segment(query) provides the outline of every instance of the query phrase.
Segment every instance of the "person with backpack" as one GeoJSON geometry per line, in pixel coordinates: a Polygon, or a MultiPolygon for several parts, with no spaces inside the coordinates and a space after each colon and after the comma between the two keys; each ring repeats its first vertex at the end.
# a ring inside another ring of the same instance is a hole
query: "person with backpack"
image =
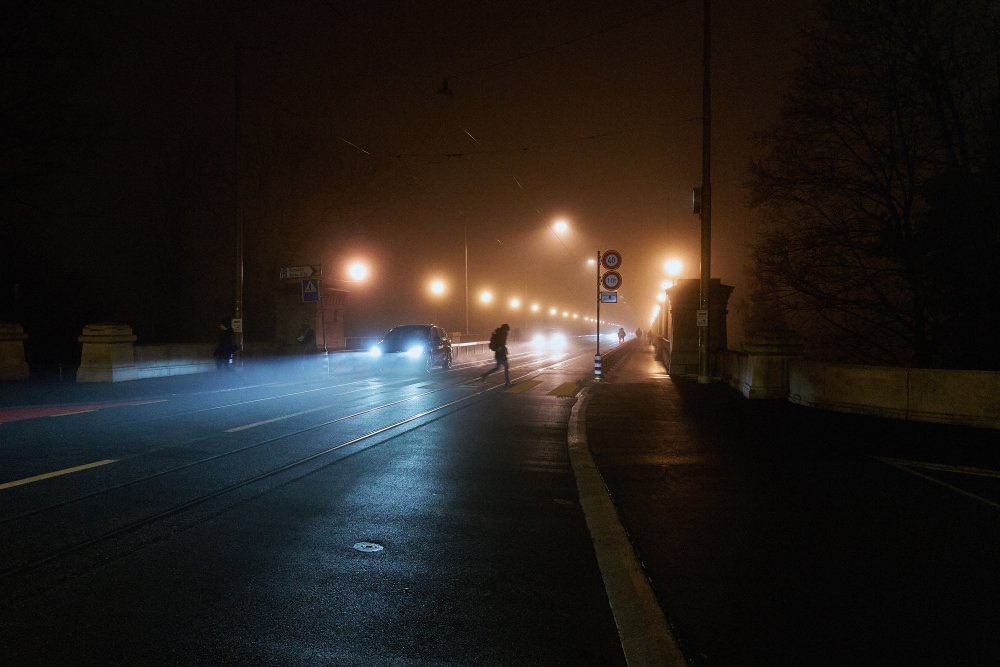
{"type": "Polygon", "coordinates": [[[224,319],[219,322],[219,337],[217,346],[214,351],[214,356],[216,360],[217,370],[229,369],[233,369],[234,365],[234,356],[238,349],[235,340],[235,334],[231,324],[231,320],[224,319]]]}
{"type": "Polygon", "coordinates": [[[505,378],[505,386],[511,386],[509,375],[509,368],[507,346],[506,348],[507,336],[510,329],[509,324],[505,323],[493,331],[490,338],[489,345],[490,350],[494,351],[494,357],[496,361],[495,367],[480,375],[480,382],[485,382],[486,377],[492,373],[500,369],[503,365],[505,378]]]}

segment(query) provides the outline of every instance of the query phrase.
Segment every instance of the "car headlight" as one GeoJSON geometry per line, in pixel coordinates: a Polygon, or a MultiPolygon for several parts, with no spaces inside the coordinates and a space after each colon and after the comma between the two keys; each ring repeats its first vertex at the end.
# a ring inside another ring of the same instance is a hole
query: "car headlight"
{"type": "Polygon", "coordinates": [[[546,346],[545,336],[541,334],[537,334],[533,336],[531,343],[534,349],[539,350],[544,349],[546,346]]]}
{"type": "Polygon", "coordinates": [[[419,358],[424,352],[424,345],[416,345],[409,348],[405,353],[407,357],[412,358],[419,358]]]}
{"type": "Polygon", "coordinates": [[[551,349],[555,351],[562,351],[566,348],[567,344],[567,340],[564,334],[556,333],[551,336],[549,343],[551,349]]]}
{"type": "Polygon", "coordinates": [[[375,345],[370,348],[369,352],[370,356],[375,357],[380,357],[382,354],[382,350],[380,346],[375,345]]]}

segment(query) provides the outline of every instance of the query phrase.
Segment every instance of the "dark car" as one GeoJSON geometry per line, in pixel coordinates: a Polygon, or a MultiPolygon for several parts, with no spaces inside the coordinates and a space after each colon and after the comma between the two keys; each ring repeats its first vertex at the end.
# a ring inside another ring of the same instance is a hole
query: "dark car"
{"type": "Polygon", "coordinates": [[[375,360],[375,366],[378,371],[394,369],[414,369],[429,372],[435,365],[445,369],[451,368],[452,360],[451,340],[446,331],[437,325],[429,324],[409,324],[393,327],[369,352],[375,360]]]}

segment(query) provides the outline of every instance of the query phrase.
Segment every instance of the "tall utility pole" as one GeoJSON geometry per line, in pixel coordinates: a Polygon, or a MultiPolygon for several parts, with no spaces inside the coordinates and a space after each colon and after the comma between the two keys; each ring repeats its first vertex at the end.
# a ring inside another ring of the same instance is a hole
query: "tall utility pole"
{"type": "Polygon", "coordinates": [[[701,197],[701,251],[700,300],[698,317],[699,341],[699,360],[698,383],[710,383],[710,298],[711,276],[711,189],[710,166],[711,114],[710,59],[711,53],[710,0],[704,0],[703,45],[703,155],[701,197]]]}
{"type": "MultiPolygon", "coordinates": [[[[235,253],[235,292],[234,319],[243,320],[244,261],[244,246],[239,174],[240,156],[239,150],[240,142],[240,46],[238,41],[234,48],[234,124],[233,151],[234,213],[235,253]]],[[[241,354],[244,349],[244,338],[242,322],[236,335],[236,341],[241,354]]]]}

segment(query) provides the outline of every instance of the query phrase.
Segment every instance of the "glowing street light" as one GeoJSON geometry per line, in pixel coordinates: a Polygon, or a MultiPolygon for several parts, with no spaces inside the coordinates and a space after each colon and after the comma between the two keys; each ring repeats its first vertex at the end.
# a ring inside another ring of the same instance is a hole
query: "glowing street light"
{"type": "Polygon", "coordinates": [[[553,224],[553,230],[558,234],[565,233],[568,229],[568,222],[562,218],[558,218],[553,224]]]}
{"type": "Polygon", "coordinates": [[[357,282],[364,281],[368,276],[370,271],[368,265],[361,261],[353,261],[347,268],[347,273],[351,280],[357,282]]]}
{"type": "Polygon", "coordinates": [[[664,271],[671,276],[676,276],[680,274],[683,268],[682,262],[678,259],[668,259],[664,264],[664,271]]]}
{"type": "Polygon", "coordinates": [[[444,294],[446,290],[446,285],[444,281],[440,279],[433,279],[429,285],[429,289],[432,294],[436,296],[440,296],[444,294]]]}
{"type": "Polygon", "coordinates": [[[521,301],[519,298],[515,297],[510,300],[510,307],[513,309],[520,309],[521,305],[521,301]]]}
{"type": "Polygon", "coordinates": [[[492,303],[494,297],[492,293],[488,290],[483,290],[480,294],[480,301],[484,304],[488,304],[492,303]]]}
{"type": "Polygon", "coordinates": [[[534,313],[538,313],[540,309],[540,305],[537,303],[533,303],[530,308],[531,312],[534,313]]]}
{"type": "Polygon", "coordinates": [[[550,316],[554,316],[557,315],[558,310],[554,307],[551,307],[548,312],[550,316]]]}

